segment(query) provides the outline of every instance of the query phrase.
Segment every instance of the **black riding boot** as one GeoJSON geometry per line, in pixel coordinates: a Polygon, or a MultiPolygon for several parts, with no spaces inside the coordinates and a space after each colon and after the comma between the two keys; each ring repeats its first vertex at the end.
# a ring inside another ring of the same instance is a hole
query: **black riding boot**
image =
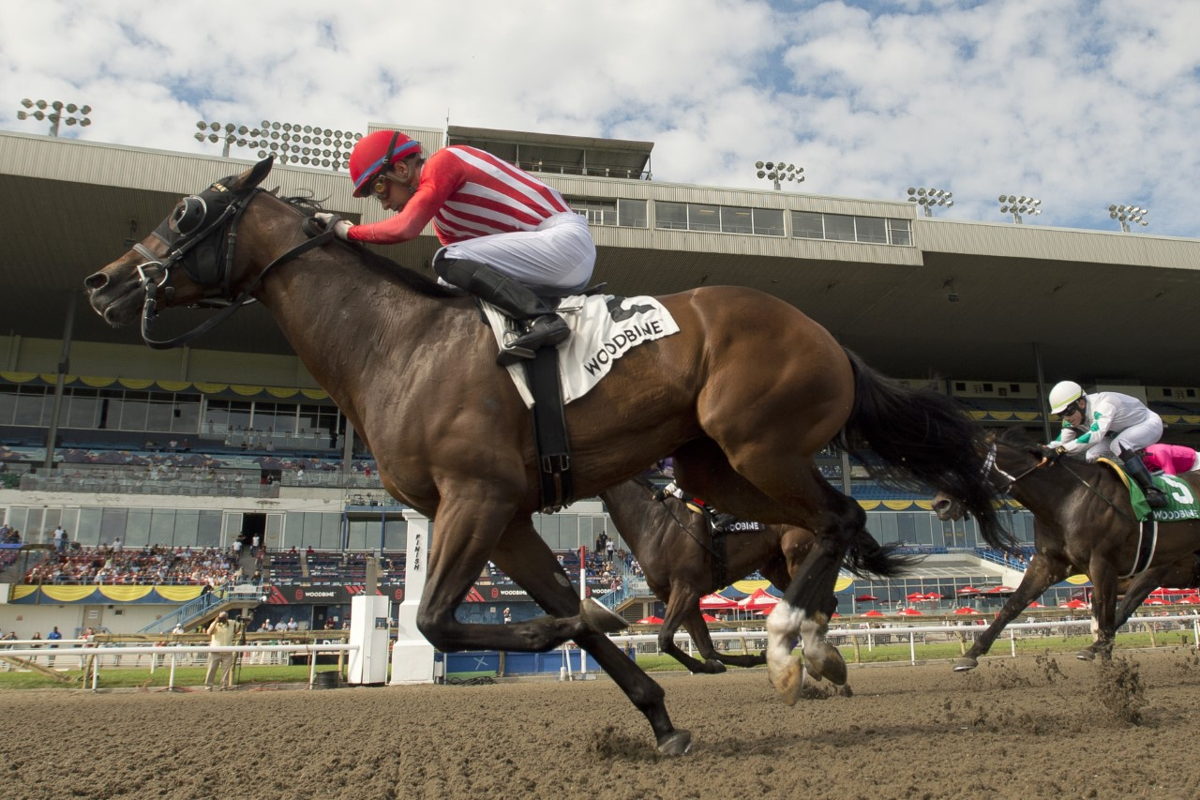
{"type": "Polygon", "coordinates": [[[504,346],[497,358],[497,363],[506,366],[522,359],[532,359],[536,350],[542,347],[558,345],[569,336],[569,328],[547,303],[526,286],[483,263],[464,259],[439,258],[434,261],[434,270],[448,282],[496,306],[525,325],[525,332],[504,346]]]}
{"type": "Polygon", "coordinates": [[[1161,509],[1167,507],[1168,503],[1167,497],[1161,490],[1154,486],[1149,471],[1142,461],[1140,454],[1126,449],[1121,455],[1121,460],[1126,471],[1134,480],[1142,490],[1150,507],[1156,509],[1161,509]]]}

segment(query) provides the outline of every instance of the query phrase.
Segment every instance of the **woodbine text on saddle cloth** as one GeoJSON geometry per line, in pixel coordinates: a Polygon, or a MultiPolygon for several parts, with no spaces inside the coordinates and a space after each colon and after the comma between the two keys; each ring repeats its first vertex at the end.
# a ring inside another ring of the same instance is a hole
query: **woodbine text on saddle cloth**
{"type": "MultiPolygon", "coordinates": [[[[564,405],[584,396],[610,371],[614,362],[638,344],[678,333],[680,329],[666,308],[655,298],[647,296],[622,298],[609,295],[575,296],[564,297],[556,310],[571,327],[571,337],[559,347],[559,368],[564,405]]],[[[522,363],[506,366],[527,408],[535,404],[528,387],[522,363]]],[[[504,315],[490,304],[482,301],[481,305],[498,342],[502,342],[507,329],[504,315]]]]}

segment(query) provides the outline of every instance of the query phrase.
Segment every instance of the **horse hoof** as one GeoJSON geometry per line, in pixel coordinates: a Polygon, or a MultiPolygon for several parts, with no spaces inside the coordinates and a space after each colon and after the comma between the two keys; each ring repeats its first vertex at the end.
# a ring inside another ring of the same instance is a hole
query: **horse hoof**
{"type": "Polygon", "coordinates": [[[836,647],[823,643],[818,656],[811,656],[807,650],[804,654],[804,662],[810,676],[815,680],[825,679],[836,685],[844,685],[848,678],[847,668],[843,658],[836,647]]]}
{"type": "Polygon", "coordinates": [[[953,671],[958,672],[965,672],[974,669],[979,665],[976,659],[967,657],[963,657],[956,660],[953,666],[953,671]]]}
{"type": "Polygon", "coordinates": [[[726,665],[718,660],[712,659],[703,662],[703,667],[701,671],[707,674],[720,674],[726,672],[726,665]]]}
{"type": "Polygon", "coordinates": [[[580,616],[585,625],[594,632],[605,634],[618,632],[628,627],[630,622],[602,605],[592,598],[587,598],[581,603],[580,616]]]}
{"type": "Polygon", "coordinates": [[[1076,659],[1084,661],[1093,661],[1095,658],[1095,653],[1087,649],[1076,652],[1076,659]]]}
{"type": "Polygon", "coordinates": [[[657,739],[657,748],[660,754],[664,755],[675,756],[687,754],[691,750],[692,741],[690,731],[678,729],[657,739]]]}

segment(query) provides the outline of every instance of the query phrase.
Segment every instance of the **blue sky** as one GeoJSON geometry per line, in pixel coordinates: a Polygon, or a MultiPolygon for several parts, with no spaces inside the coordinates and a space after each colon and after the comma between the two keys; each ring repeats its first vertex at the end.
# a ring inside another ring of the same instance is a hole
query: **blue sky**
{"type": "Polygon", "coordinates": [[[715,0],[611,0],[605,3],[464,0],[406,9],[378,1],[163,4],[138,0],[101,4],[78,0],[0,4],[0,128],[41,133],[46,124],[15,119],[22,96],[92,104],[92,126],[64,133],[91,140],[193,152],[220,152],[192,138],[199,119],[252,125],[265,118],[361,131],[372,121],[441,128],[447,118],[462,125],[654,141],[655,180],[735,187],[770,187],[753,174],[756,159],[783,159],[804,167],[807,180],[789,191],[873,199],[904,199],[907,186],[934,186],[954,192],[955,205],[937,216],[1005,224],[996,196],[1019,193],[1041,199],[1043,213],[1025,224],[1118,230],[1106,209],[1111,202],[1148,207],[1146,235],[1200,237],[1195,207],[1200,160],[1194,132],[1200,125],[1200,3],[1193,0],[952,0],[719,2],[715,0]]]}

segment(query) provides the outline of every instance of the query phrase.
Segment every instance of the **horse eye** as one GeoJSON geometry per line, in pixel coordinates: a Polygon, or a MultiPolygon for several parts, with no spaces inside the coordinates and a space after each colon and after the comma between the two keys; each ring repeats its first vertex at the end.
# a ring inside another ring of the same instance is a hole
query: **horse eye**
{"type": "Polygon", "coordinates": [[[168,221],[168,225],[171,230],[181,235],[189,235],[199,228],[207,216],[206,204],[203,199],[197,196],[190,196],[180,201],[173,211],[168,221]]]}

